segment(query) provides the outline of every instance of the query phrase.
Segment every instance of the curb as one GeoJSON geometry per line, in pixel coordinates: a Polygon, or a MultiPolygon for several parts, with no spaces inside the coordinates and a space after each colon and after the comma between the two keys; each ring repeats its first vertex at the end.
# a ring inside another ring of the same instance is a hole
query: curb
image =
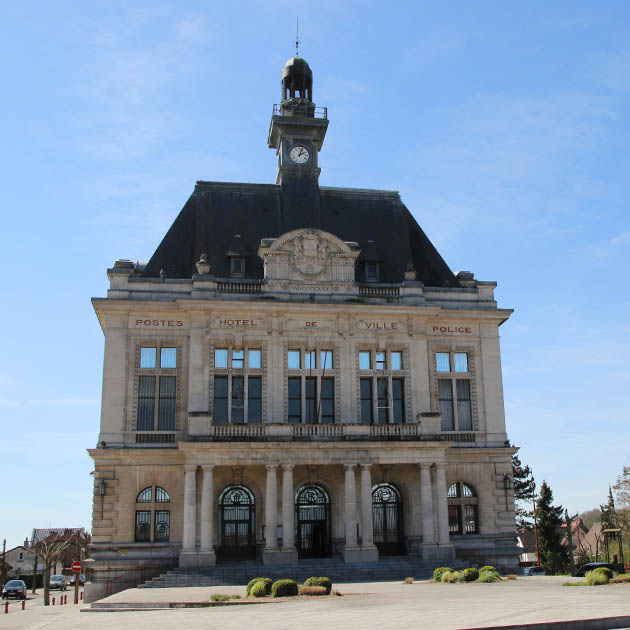
{"type": "Polygon", "coordinates": [[[546,622],[528,623],[509,625],[477,627],[471,628],[462,628],[459,630],[607,630],[622,629],[630,627],[630,616],[617,616],[612,617],[573,620],[546,622]]]}

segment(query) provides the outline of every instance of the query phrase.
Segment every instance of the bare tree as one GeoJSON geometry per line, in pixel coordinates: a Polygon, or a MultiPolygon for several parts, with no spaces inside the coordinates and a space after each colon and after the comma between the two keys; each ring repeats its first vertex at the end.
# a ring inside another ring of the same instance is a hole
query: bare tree
{"type": "Polygon", "coordinates": [[[34,545],[35,549],[35,553],[41,557],[45,565],[44,574],[44,606],[50,605],[50,582],[51,570],[56,564],[65,550],[73,543],[73,539],[72,532],[65,532],[62,534],[58,533],[54,533],[39,541],[34,545]]]}

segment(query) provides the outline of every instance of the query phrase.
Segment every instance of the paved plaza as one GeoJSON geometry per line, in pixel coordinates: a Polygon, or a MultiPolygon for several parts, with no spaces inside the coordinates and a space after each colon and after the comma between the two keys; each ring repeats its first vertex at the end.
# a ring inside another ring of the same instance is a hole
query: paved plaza
{"type": "MultiPolygon", "coordinates": [[[[190,609],[171,609],[147,611],[101,612],[80,613],[80,606],[71,605],[51,608],[29,604],[24,612],[12,601],[10,614],[0,617],[0,628],[10,630],[72,630],[76,628],[100,630],[118,630],[123,624],[126,630],[145,630],[149,626],[154,630],[176,627],[188,630],[215,628],[225,630],[249,628],[283,630],[311,629],[323,626],[350,630],[355,628],[396,629],[423,628],[450,630],[577,619],[584,619],[630,615],[630,585],[570,588],[561,586],[567,577],[533,577],[493,584],[434,584],[368,583],[335,585],[343,597],[274,602],[268,604],[190,609]]],[[[136,603],[208,601],[212,593],[238,593],[244,596],[244,587],[210,587],[157,589],[131,589],[101,601],[136,603]]]]}

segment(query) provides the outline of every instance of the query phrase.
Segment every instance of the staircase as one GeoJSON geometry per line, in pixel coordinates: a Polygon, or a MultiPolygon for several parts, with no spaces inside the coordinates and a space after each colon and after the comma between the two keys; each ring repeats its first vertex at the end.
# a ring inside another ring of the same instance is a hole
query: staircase
{"type": "MultiPolygon", "coordinates": [[[[256,561],[223,562],[214,567],[199,569],[179,568],[171,570],[142,584],[139,588],[191,587],[200,586],[244,585],[254,577],[269,577],[274,580],[286,578],[301,582],[312,576],[328,576],[334,583],[357,582],[402,581],[407,577],[412,577],[417,580],[431,578],[435,565],[425,564],[419,559],[402,556],[391,556],[374,563],[365,563],[347,564],[337,558],[325,559],[302,560],[296,565],[276,565],[266,566],[256,561]]],[[[470,563],[458,560],[450,564],[453,569],[458,570],[468,567],[470,563]]]]}

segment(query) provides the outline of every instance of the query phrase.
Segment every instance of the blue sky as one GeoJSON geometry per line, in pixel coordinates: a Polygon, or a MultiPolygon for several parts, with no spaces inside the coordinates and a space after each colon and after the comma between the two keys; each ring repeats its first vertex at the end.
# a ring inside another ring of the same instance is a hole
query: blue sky
{"type": "MultiPolygon", "coordinates": [[[[314,100],[329,109],[330,127],[320,159],[322,185],[396,189],[453,270],[472,270],[480,280],[497,280],[499,304],[516,312],[501,329],[507,432],[539,480],[548,479],[558,502],[577,512],[604,502],[608,485],[629,461],[628,390],[630,386],[629,195],[630,7],[627,2],[391,2],[345,2],[298,3],[303,55],[314,69],[314,100]]],[[[0,311],[3,357],[0,369],[3,491],[0,496],[0,534],[13,547],[37,526],[90,526],[91,463],[85,449],[95,444],[99,424],[103,337],[89,299],[107,292],[106,268],[117,258],[148,259],[199,179],[274,183],[277,159],[265,144],[273,104],[279,101],[281,66],[293,54],[296,2],[28,2],[0,6],[0,53],[3,63],[1,180],[3,194],[1,244],[4,306],[0,311]]]]}

